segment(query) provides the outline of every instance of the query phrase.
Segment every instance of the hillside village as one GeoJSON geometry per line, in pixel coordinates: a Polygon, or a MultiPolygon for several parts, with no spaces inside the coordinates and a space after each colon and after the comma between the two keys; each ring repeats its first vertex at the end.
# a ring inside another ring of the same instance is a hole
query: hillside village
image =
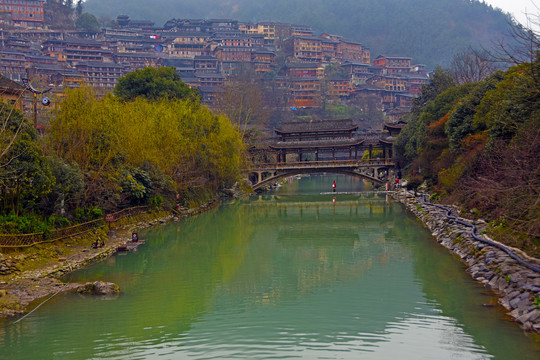
{"type": "Polygon", "coordinates": [[[53,92],[61,93],[63,89],[88,84],[104,93],[113,89],[120,77],[136,69],[147,67],[173,66],[185,83],[199,89],[203,103],[212,105],[227,79],[246,64],[286,93],[286,106],[296,109],[321,107],[321,98],[344,99],[366,96],[376,97],[378,110],[383,110],[389,122],[399,121],[401,116],[409,112],[413,98],[420,93],[422,85],[428,81],[425,65],[413,65],[411,57],[379,55],[373,59],[369,48],[360,43],[344,39],[339,35],[325,34],[316,35],[310,27],[274,22],[245,23],[230,19],[172,19],[160,27],[148,20],[132,20],[126,15],[118,15],[113,27],[102,29],[98,32],[84,32],[73,30],[53,30],[45,23],[44,0],[0,0],[0,38],[2,49],[0,57],[0,72],[4,77],[19,83],[26,77],[38,88],[52,88],[53,92]],[[340,70],[331,72],[324,71],[329,65],[340,70]]]}

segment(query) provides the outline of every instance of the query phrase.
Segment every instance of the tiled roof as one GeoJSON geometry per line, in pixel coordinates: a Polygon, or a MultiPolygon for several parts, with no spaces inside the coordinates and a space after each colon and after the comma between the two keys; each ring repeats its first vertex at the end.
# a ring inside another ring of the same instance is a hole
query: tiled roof
{"type": "Polygon", "coordinates": [[[281,132],[296,132],[319,131],[324,131],[347,130],[356,129],[358,126],[353,123],[351,119],[340,119],[336,120],[331,120],[299,122],[286,122],[282,123],[280,128],[275,130],[281,132]]]}
{"type": "Polygon", "coordinates": [[[19,91],[24,91],[25,87],[21,85],[16,82],[9,79],[1,75],[0,76],[0,87],[1,89],[19,91]]]}

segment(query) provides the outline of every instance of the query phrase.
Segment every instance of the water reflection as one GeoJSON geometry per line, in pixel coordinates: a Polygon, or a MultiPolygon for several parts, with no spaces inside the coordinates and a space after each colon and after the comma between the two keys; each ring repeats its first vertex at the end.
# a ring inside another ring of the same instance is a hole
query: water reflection
{"type": "MultiPolygon", "coordinates": [[[[287,184],[296,190],[285,187],[272,194],[264,194],[247,201],[233,201],[207,214],[139,233],[147,241],[138,252],[116,257],[76,274],[76,280],[104,280],[118,282],[124,294],[114,301],[70,295],[58,297],[21,323],[0,328],[0,358],[13,359],[43,358],[74,359],[232,359],[302,358],[363,359],[436,359],[538,358],[537,346],[513,325],[505,323],[494,310],[481,307],[485,299],[463,271],[459,263],[433,242],[428,233],[398,205],[383,195],[320,195],[321,189],[328,186],[328,178],[314,177],[287,184]]],[[[363,183],[338,178],[340,189],[358,191],[363,183]]]]}

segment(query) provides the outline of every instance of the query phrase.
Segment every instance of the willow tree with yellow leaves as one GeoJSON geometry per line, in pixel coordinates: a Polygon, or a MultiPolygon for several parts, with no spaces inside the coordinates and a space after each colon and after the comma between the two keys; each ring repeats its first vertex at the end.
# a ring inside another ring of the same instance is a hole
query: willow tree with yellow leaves
{"type": "Polygon", "coordinates": [[[81,207],[97,206],[106,210],[141,204],[164,201],[171,204],[178,193],[185,202],[192,204],[207,200],[220,189],[231,186],[239,179],[243,156],[243,145],[240,134],[226,116],[214,114],[190,94],[182,98],[166,96],[158,97],[153,93],[151,99],[141,95],[128,99],[110,94],[101,99],[96,99],[91,89],[83,87],[67,91],[66,96],[51,124],[48,140],[48,149],[68,164],[78,164],[84,177],[85,189],[81,207]]]}

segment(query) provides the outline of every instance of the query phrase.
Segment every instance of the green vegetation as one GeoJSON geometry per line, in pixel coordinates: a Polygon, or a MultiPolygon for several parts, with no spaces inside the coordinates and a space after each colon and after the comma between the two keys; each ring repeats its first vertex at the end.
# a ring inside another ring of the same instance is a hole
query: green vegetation
{"type": "MultiPolygon", "coordinates": [[[[216,115],[197,101],[196,94],[178,79],[168,79],[168,68],[161,72],[139,72],[135,75],[151,73],[155,75],[155,84],[165,85],[158,91],[129,90],[125,78],[114,91],[122,96],[107,95],[97,100],[91,88],[68,89],[44,137],[39,138],[30,122],[16,110],[4,104],[0,109],[0,124],[4,124],[0,137],[0,231],[8,233],[42,232],[48,229],[101,218],[106,213],[133,206],[147,205],[172,207],[177,202],[185,206],[194,206],[210,200],[220,189],[232,186],[239,177],[243,159],[243,145],[240,133],[224,115],[216,115]]],[[[133,80],[133,74],[125,77],[133,80]]]]}
{"type": "Polygon", "coordinates": [[[22,208],[34,210],[38,207],[39,199],[50,191],[54,184],[54,180],[48,160],[37,142],[37,134],[30,122],[17,110],[6,104],[0,103],[0,214],[13,213],[16,217],[22,208]]]}
{"type": "Polygon", "coordinates": [[[418,188],[422,183],[422,179],[418,177],[414,177],[410,179],[409,180],[406,185],[407,190],[413,190],[415,194],[415,196],[418,188]]]}
{"type": "Polygon", "coordinates": [[[82,13],[77,19],[75,23],[76,28],[79,30],[87,32],[97,32],[100,30],[100,26],[98,21],[94,15],[87,13],[82,13]]]}
{"type": "Polygon", "coordinates": [[[490,223],[488,233],[500,241],[523,249],[533,255],[540,255],[540,166],[540,98],[538,94],[540,87],[540,62],[538,58],[535,62],[517,65],[504,72],[496,72],[479,82],[456,85],[448,72],[437,69],[431,83],[425,87],[421,96],[415,100],[413,111],[409,116],[407,125],[397,138],[394,147],[410,177],[421,177],[443,202],[460,204],[473,216],[487,218],[490,223]]]}
{"type": "Polygon", "coordinates": [[[148,100],[167,99],[182,99],[199,100],[199,94],[197,89],[191,89],[189,86],[182,82],[180,76],[173,67],[168,67],[152,68],[148,67],[143,69],[138,69],[119,79],[118,83],[115,88],[114,94],[121,99],[127,101],[131,101],[138,97],[142,97],[148,100]]]}
{"type": "Polygon", "coordinates": [[[159,26],[172,18],[228,18],[250,21],[268,20],[312,26],[316,34],[324,32],[341,35],[345,38],[360,42],[371,49],[372,57],[382,54],[391,55],[405,55],[413,57],[415,62],[425,64],[431,68],[438,64],[446,65],[455,54],[470,47],[476,48],[480,45],[488,47],[502,39],[507,32],[509,16],[479,0],[381,0],[377,1],[365,0],[277,0],[269,1],[235,0],[228,1],[214,0],[183,1],[157,0],[150,2],[142,0],[86,0],[84,8],[100,17],[114,18],[119,14],[127,14],[134,19],[151,19],[159,26]]]}

